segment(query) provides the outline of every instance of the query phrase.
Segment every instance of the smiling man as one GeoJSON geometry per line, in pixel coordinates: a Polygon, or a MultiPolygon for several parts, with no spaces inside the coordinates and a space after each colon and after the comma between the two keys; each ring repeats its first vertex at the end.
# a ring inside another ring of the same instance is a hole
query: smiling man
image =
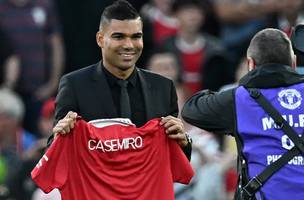
{"type": "Polygon", "coordinates": [[[190,160],[191,152],[191,143],[184,130],[183,124],[180,119],[176,118],[178,110],[176,91],[173,82],[168,79],[158,75],[136,67],[136,63],[142,53],[143,47],[143,34],[142,30],[143,26],[142,19],[134,8],[126,0],[118,0],[111,5],[105,8],[102,14],[100,22],[99,30],[96,35],[97,44],[101,48],[102,60],[97,63],[66,75],[61,78],[58,94],[56,100],[56,106],[55,117],[56,125],[53,130],[55,135],[58,133],[64,134],[69,132],[74,126],[77,116],[81,116],[86,121],[97,119],[118,118],[129,118],[138,128],[150,120],[154,118],[162,117],[160,124],[164,126],[169,138],[176,140],[190,160]]]}

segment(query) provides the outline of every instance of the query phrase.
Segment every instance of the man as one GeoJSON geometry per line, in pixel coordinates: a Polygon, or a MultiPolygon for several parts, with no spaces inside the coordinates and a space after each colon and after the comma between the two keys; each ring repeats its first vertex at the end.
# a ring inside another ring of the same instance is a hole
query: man
{"type": "Polygon", "coordinates": [[[162,117],[161,123],[165,128],[169,138],[175,139],[182,148],[189,159],[191,154],[191,145],[188,138],[185,133],[183,125],[180,119],[176,118],[178,111],[176,92],[172,81],[168,79],[144,70],[137,68],[135,64],[141,54],[143,47],[143,43],[142,20],[134,8],[127,1],[118,1],[105,9],[101,17],[100,26],[99,30],[96,35],[96,41],[102,52],[102,61],[98,63],[63,76],[60,82],[58,94],[56,100],[55,122],[58,122],[53,129],[54,134],[60,133],[64,134],[69,132],[74,126],[77,116],[80,115],[84,120],[89,121],[95,119],[125,117],[130,118],[135,125],[142,126],[149,120],[153,118],[162,117]],[[123,80],[128,80],[127,90],[129,98],[129,105],[131,112],[127,117],[121,113],[125,108],[119,104],[126,102],[120,102],[121,89],[117,82],[123,80]]]}
{"type": "MultiPolygon", "coordinates": [[[[293,143],[282,129],[275,125],[273,120],[255,100],[249,94],[246,88],[258,88],[268,101],[287,119],[289,123],[298,134],[303,134],[303,125],[302,118],[304,110],[301,96],[304,90],[304,78],[300,75],[296,73],[294,69],[296,65],[291,43],[286,34],[276,29],[264,29],[256,34],[253,38],[247,51],[248,67],[250,72],[241,79],[238,87],[218,93],[214,93],[207,91],[202,91],[196,94],[187,101],[182,111],[183,118],[189,123],[198,127],[212,132],[229,134],[235,137],[237,143],[241,165],[240,188],[243,188],[249,180],[258,175],[268,166],[276,160],[283,154],[293,147],[293,143]]],[[[300,199],[304,197],[303,188],[304,177],[303,166],[303,157],[299,155],[293,158],[271,177],[267,181],[265,185],[262,185],[256,194],[256,199],[300,199]]]]}
{"type": "Polygon", "coordinates": [[[193,94],[202,89],[203,88],[208,88],[214,90],[218,90],[223,85],[228,83],[233,79],[232,70],[229,64],[229,60],[227,56],[226,51],[222,44],[217,39],[206,33],[202,34],[201,31],[201,27],[205,24],[208,11],[207,7],[199,0],[190,0],[186,1],[180,0],[175,0],[172,6],[172,10],[178,21],[179,25],[179,30],[175,36],[171,36],[164,40],[162,47],[175,54],[178,59],[179,65],[181,66],[182,78],[186,87],[193,94]],[[220,70],[223,73],[219,73],[220,70]]]}

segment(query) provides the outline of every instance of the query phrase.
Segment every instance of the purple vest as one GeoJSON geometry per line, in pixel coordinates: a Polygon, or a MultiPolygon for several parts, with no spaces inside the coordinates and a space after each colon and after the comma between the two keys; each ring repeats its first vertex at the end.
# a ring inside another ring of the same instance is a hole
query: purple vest
{"type": "MultiPolygon", "coordinates": [[[[236,89],[235,100],[237,119],[237,131],[244,145],[242,151],[247,161],[248,173],[250,179],[262,172],[265,167],[275,161],[283,154],[294,146],[293,142],[291,141],[281,129],[277,129],[273,121],[260,105],[252,99],[246,89],[242,86],[236,89]]],[[[278,200],[293,199],[297,200],[304,199],[304,154],[299,154],[270,178],[261,189],[262,194],[268,200],[278,200]]],[[[304,83],[285,87],[266,89],[259,89],[262,93],[282,115],[300,136],[304,131],[304,102],[302,102],[304,94],[304,83]]]]}

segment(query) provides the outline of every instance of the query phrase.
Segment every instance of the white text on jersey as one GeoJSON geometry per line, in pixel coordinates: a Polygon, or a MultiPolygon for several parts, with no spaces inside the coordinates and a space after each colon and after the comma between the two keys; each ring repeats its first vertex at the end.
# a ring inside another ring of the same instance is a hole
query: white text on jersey
{"type": "Polygon", "coordinates": [[[96,140],[92,139],[88,141],[88,149],[92,151],[93,150],[100,150],[103,152],[112,152],[126,150],[131,148],[134,149],[138,149],[142,147],[143,145],[143,140],[140,136],[136,136],[138,137],[132,138],[115,139],[107,140],[96,140]]]}

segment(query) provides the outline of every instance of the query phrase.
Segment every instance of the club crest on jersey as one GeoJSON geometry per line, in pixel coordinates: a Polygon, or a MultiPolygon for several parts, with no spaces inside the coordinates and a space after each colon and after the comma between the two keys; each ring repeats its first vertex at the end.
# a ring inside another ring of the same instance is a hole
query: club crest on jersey
{"type": "Polygon", "coordinates": [[[297,108],[301,105],[302,98],[300,92],[295,89],[285,89],[287,90],[283,90],[278,93],[278,99],[281,105],[282,106],[287,109],[293,110],[297,108]]]}

